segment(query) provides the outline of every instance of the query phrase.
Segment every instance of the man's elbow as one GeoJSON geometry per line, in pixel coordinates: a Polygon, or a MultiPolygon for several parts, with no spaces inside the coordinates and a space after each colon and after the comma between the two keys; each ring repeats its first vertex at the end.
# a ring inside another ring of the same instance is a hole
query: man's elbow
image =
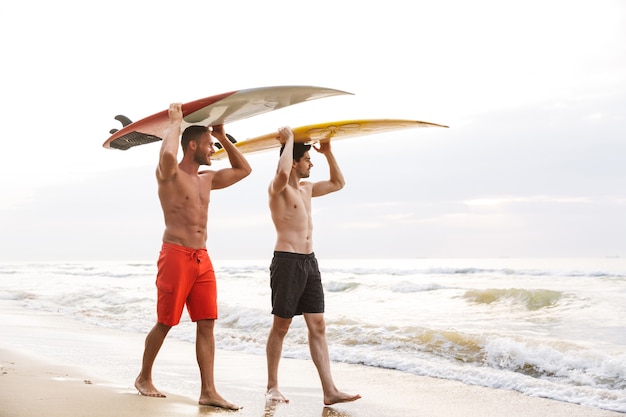
{"type": "Polygon", "coordinates": [[[250,166],[246,166],[239,169],[241,179],[248,177],[251,173],[252,172],[252,168],[250,166]]]}

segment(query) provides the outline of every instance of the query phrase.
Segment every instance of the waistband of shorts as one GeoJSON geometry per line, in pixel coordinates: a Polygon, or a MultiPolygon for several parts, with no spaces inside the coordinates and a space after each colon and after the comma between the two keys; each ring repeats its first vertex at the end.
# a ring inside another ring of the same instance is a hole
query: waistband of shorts
{"type": "Polygon", "coordinates": [[[169,249],[176,250],[187,253],[192,254],[201,251],[207,252],[207,251],[206,247],[198,249],[195,249],[187,247],[177,244],[165,242],[162,243],[162,248],[165,249],[169,249]]]}
{"type": "Polygon", "coordinates": [[[280,251],[274,251],[273,255],[275,256],[273,257],[292,259],[313,259],[315,258],[315,254],[316,253],[312,252],[309,254],[303,254],[290,252],[280,251]]]}

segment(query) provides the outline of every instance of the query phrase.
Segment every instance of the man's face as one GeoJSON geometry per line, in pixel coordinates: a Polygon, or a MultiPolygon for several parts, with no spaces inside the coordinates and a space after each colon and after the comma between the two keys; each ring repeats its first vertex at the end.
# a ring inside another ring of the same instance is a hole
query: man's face
{"type": "Polygon", "coordinates": [[[194,154],[194,161],[200,165],[206,165],[210,166],[212,164],[211,157],[215,152],[214,144],[213,139],[209,131],[201,136],[197,143],[197,147],[194,154]]]}
{"type": "Polygon", "coordinates": [[[313,166],[310,156],[309,152],[306,152],[298,162],[295,162],[295,168],[296,172],[300,178],[308,178],[310,175],[310,171],[313,166]]]}

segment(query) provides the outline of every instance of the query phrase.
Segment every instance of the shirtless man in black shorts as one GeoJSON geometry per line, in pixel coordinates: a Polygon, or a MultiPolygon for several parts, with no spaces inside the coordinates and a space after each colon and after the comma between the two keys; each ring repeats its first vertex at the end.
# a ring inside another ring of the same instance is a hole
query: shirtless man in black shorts
{"type": "Polygon", "coordinates": [[[324,296],[318,264],[313,252],[312,233],[311,199],[340,190],[344,185],[344,178],[331,151],[330,141],[312,148],[326,157],[330,171],[330,179],[314,183],[300,180],[309,177],[312,165],[309,153],[310,145],[294,144],[293,132],[287,127],[279,128],[279,138],[283,144],[276,174],[269,187],[269,204],[277,235],[274,256],[270,269],[271,275],[272,301],[274,319],[267,342],[266,348],[268,371],[267,398],[272,401],[289,402],[278,389],[278,369],[284,338],[295,315],[303,315],[309,332],[309,343],[312,359],[318,371],[322,386],[325,405],[357,400],[361,396],[343,393],[337,389],[332,379],[328,349],[325,332],[324,307],[324,296]]]}

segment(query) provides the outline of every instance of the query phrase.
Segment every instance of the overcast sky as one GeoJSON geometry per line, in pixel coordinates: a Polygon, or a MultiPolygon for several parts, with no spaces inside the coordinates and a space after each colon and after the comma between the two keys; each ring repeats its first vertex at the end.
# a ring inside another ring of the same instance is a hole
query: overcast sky
{"type": "MultiPolygon", "coordinates": [[[[0,261],[47,260],[155,260],[164,226],[154,176],[159,144],[148,144],[125,151],[103,149],[102,145],[118,122],[112,118],[119,113],[137,120],[167,108],[170,102],[183,102],[238,89],[278,85],[312,85],[346,90],[354,94],[308,102],[227,125],[227,131],[240,140],[274,131],[281,125],[300,125],[355,118],[406,118],[448,125],[450,129],[415,129],[335,142],[333,148],[348,183],[341,192],[314,200],[314,238],[317,257],[335,258],[382,257],[548,257],[626,256],[626,2],[620,0],[458,1],[259,1],[85,1],[7,1],[0,7],[2,118],[0,161],[0,261]]],[[[275,169],[278,155],[272,152],[250,155],[253,174],[234,186],[211,194],[208,250],[214,258],[270,259],[275,237],[268,210],[266,189],[275,169]]],[[[312,180],[326,179],[328,172],[323,156],[314,154],[312,180]]],[[[213,168],[226,167],[227,161],[215,161],[213,168]]]]}

